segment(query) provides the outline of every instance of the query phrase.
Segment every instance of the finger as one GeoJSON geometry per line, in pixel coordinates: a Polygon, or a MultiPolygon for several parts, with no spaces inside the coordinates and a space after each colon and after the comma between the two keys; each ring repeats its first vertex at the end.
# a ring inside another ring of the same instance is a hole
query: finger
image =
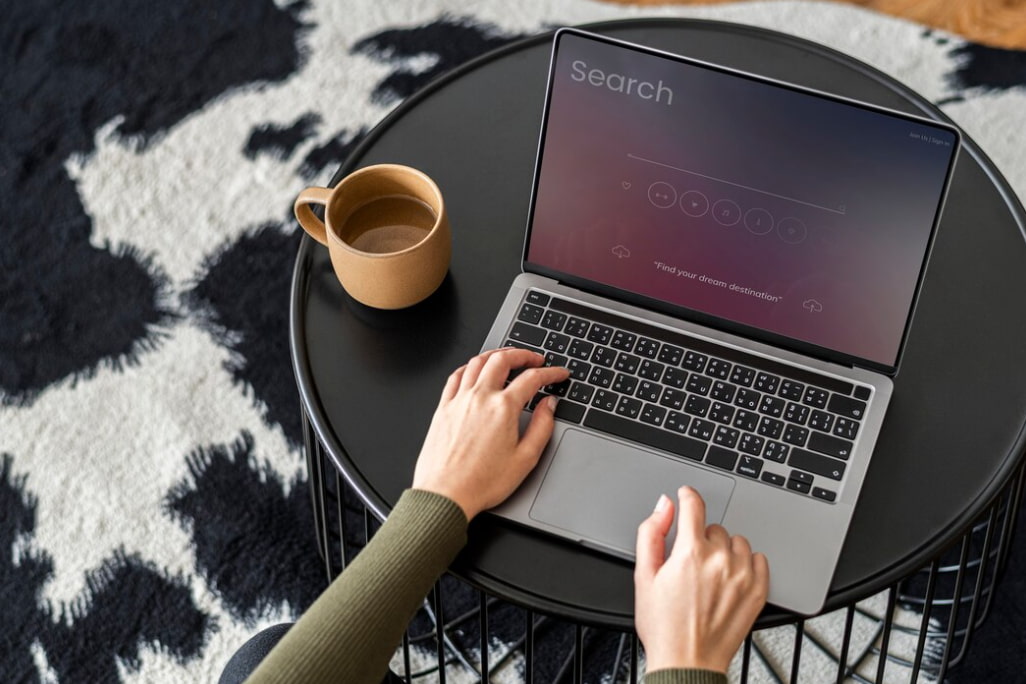
{"type": "Polygon", "coordinates": [[[478,378],[478,382],[497,389],[503,387],[513,370],[525,367],[538,367],[544,365],[544,356],[540,353],[518,348],[504,348],[488,356],[478,378]]]}
{"type": "Polygon", "coordinates": [[[706,528],[705,535],[706,539],[711,543],[721,548],[726,549],[731,548],[731,539],[729,534],[723,526],[718,524],[711,524],[706,528]]]}
{"type": "Polygon", "coordinates": [[[641,523],[638,529],[636,541],[636,576],[645,577],[652,577],[664,563],[666,539],[673,522],[673,503],[664,493],[660,497],[652,514],[641,523]]]}
{"type": "Polygon", "coordinates": [[[706,511],[705,502],[696,490],[688,486],[683,486],[678,491],[678,498],[680,507],[677,538],[674,546],[682,540],[693,543],[705,538],[706,524],[706,511]]]}
{"type": "Polygon", "coordinates": [[[462,377],[466,369],[466,365],[458,368],[450,374],[442,391],[439,404],[444,403],[453,399],[458,391],[460,386],[462,377]]]}
{"type": "Polygon", "coordinates": [[[494,349],[493,351],[483,353],[471,358],[466,365],[461,380],[459,390],[468,390],[474,386],[481,371],[489,355],[496,353],[494,349]]]}
{"type": "Polygon", "coordinates": [[[736,535],[731,537],[730,538],[730,547],[733,554],[741,557],[747,561],[752,557],[752,550],[749,542],[743,535],[736,535]]]}
{"type": "Polygon", "coordinates": [[[561,367],[542,367],[527,370],[517,376],[505,390],[520,404],[525,404],[544,386],[561,382],[569,378],[569,370],[561,367]]]}
{"type": "Polygon", "coordinates": [[[530,421],[521,438],[518,447],[521,457],[531,459],[532,465],[536,463],[552,434],[554,426],[554,412],[557,401],[555,397],[548,396],[536,406],[530,421]]]}
{"type": "Polygon", "coordinates": [[[755,552],[752,558],[753,569],[756,577],[757,583],[764,590],[763,592],[765,595],[769,582],[769,566],[768,559],[762,552],[755,552]]]}

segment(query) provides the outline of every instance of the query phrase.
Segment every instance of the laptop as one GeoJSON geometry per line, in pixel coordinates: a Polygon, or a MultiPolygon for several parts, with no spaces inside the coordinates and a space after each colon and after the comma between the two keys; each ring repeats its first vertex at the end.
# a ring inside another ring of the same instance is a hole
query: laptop
{"type": "Polygon", "coordinates": [[[492,513],[622,559],[634,559],[636,529],[663,492],[673,498],[679,485],[693,485],[707,502],[707,523],[719,522],[767,555],[771,571],[770,602],[800,614],[821,611],[886,411],[960,143],[959,132],[950,125],[573,29],[561,29],[554,39],[522,264],[482,347],[520,346],[544,353],[549,364],[569,367],[571,379],[544,391],[560,396],[555,430],[537,468],[512,497],[492,513]]]}

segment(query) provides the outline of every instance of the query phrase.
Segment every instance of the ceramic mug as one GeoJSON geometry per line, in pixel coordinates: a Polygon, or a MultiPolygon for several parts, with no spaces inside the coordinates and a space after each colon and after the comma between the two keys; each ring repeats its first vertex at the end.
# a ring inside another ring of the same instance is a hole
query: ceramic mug
{"type": "Polygon", "coordinates": [[[381,309],[400,309],[418,303],[434,292],[445,278],[451,258],[451,233],[443,198],[437,185],[424,173],[414,168],[393,164],[382,164],[362,168],[345,177],[332,188],[310,187],[300,193],[294,204],[295,217],[310,236],[327,247],[335,274],[348,294],[365,305],[381,309]],[[312,210],[312,205],[323,205],[325,218],[322,222],[312,210]]]}

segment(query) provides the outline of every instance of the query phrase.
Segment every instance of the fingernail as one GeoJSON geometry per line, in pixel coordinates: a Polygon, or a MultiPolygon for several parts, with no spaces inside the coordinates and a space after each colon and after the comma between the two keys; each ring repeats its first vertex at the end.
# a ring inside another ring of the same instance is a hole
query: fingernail
{"type": "Polygon", "coordinates": [[[661,494],[659,498],[655,507],[654,512],[662,512],[666,510],[670,503],[669,498],[665,494],[661,494]]]}
{"type": "Polygon", "coordinates": [[[550,410],[555,411],[558,401],[557,397],[551,394],[546,400],[547,405],[550,410]]]}

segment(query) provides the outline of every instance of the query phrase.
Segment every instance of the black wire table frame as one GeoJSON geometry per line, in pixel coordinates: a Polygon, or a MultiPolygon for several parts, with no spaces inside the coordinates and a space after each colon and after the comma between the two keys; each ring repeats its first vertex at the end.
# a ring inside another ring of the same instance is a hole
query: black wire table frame
{"type": "MultiPolygon", "coordinates": [[[[820,668],[814,681],[858,682],[863,683],[943,681],[946,673],[966,656],[974,633],[987,616],[1008,557],[1023,493],[1026,468],[1021,464],[976,520],[955,536],[949,547],[916,573],[874,594],[876,607],[866,607],[860,600],[827,614],[844,627],[828,637],[810,627],[815,619],[801,618],[749,633],[731,672],[731,681],[808,682],[802,670],[803,653],[813,652],[833,665],[828,681],[820,668]],[[781,631],[791,631],[787,653],[768,653],[759,636],[772,629],[780,651],[781,631]],[[869,637],[854,638],[855,621],[869,624],[869,637]],[[912,654],[895,652],[894,645],[900,639],[915,646],[912,654]],[[909,624],[898,616],[900,612],[919,616],[909,624]]],[[[396,671],[405,682],[454,681],[487,682],[519,655],[517,678],[525,682],[638,682],[642,669],[643,653],[636,634],[593,625],[563,623],[560,618],[501,600],[448,574],[437,582],[398,648],[396,671]],[[496,647],[490,617],[499,611],[519,613],[519,634],[504,633],[505,648],[496,647]],[[414,652],[433,654],[433,662],[414,664],[414,652]],[[543,642],[546,656],[543,668],[539,655],[543,642]]],[[[304,409],[304,446],[318,547],[329,584],[348,565],[381,525],[372,508],[345,479],[324,450],[304,409]]]]}

